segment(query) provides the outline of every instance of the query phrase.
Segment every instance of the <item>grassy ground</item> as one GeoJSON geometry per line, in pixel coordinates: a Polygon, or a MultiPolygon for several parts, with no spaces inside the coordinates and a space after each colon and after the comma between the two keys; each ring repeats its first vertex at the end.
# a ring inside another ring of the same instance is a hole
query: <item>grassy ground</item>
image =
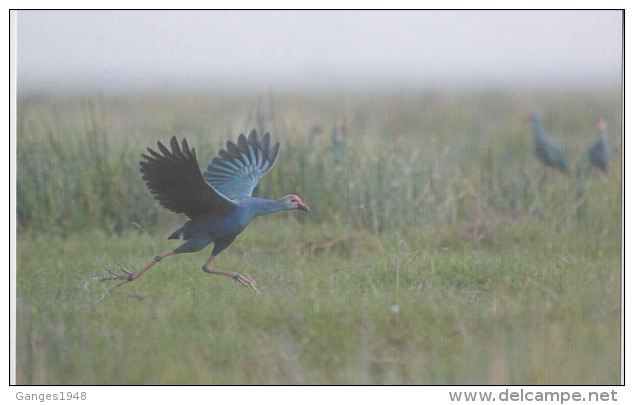
{"type": "MultiPolygon", "coordinates": [[[[279,220],[255,225],[215,261],[218,269],[244,271],[254,278],[263,294],[258,296],[245,289],[236,292],[232,280],[203,273],[200,268],[207,255],[201,253],[165,259],[142,277],[101,300],[109,284],[92,279],[103,274],[102,266],[121,263],[131,269],[139,268],[158,252],[169,250],[174,245],[160,236],[130,234],[111,238],[99,233],[36,239],[18,244],[18,383],[53,384],[433,384],[618,384],[620,376],[620,268],[618,244],[600,243],[590,249],[579,235],[564,246],[546,245],[538,236],[544,229],[505,230],[491,246],[450,245],[423,232],[406,235],[393,231],[380,236],[328,226],[292,224],[279,220]]],[[[451,229],[443,236],[451,240],[451,229]]]]}
{"type": "Polygon", "coordinates": [[[224,140],[246,131],[255,116],[240,116],[253,108],[233,99],[233,103],[183,102],[189,98],[148,101],[104,99],[22,99],[18,129],[17,376],[18,384],[616,384],[620,383],[621,195],[618,93],[489,93],[447,94],[440,93],[382,96],[383,105],[363,96],[339,105],[336,97],[323,101],[297,95],[280,96],[274,123],[284,146],[277,167],[263,180],[259,194],[270,198],[294,192],[309,204],[312,213],[280,213],[256,220],[213,264],[218,269],[244,272],[254,279],[263,295],[235,289],[232,280],[200,271],[209,251],[169,257],[134,282],[101,299],[112,284],[93,279],[118,264],[135,271],[157,254],[176,246],[165,237],[185,219],[158,208],[139,178],[137,162],[142,149],[175,134],[188,137],[204,167],[224,140]],[[569,178],[541,167],[532,156],[530,128],[520,121],[525,99],[544,106],[546,125],[568,147],[573,173],[569,178]],[[608,120],[617,152],[607,177],[586,169],[584,148],[594,140],[594,121],[598,112],[608,120]],[[328,132],[311,148],[305,135],[316,120],[333,124],[344,119],[348,129],[346,154],[337,162],[328,132]]]}

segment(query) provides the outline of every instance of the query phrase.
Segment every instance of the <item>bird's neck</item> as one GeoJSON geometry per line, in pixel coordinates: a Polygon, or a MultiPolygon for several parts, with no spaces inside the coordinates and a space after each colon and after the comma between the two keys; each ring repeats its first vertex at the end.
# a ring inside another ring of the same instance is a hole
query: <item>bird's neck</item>
{"type": "Polygon", "coordinates": [[[533,119],[533,129],[535,137],[540,139],[544,137],[544,132],[543,127],[541,122],[538,118],[534,118],[536,119],[533,119]]]}
{"type": "Polygon", "coordinates": [[[250,214],[254,217],[268,214],[287,209],[291,209],[283,204],[283,199],[271,200],[253,197],[249,197],[242,200],[240,204],[244,206],[250,214]]]}
{"type": "Polygon", "coordinates": [[[600,138],[603,143],[608,144],[608,140],[607,131],[605,130],[601,130],[600,133],[600,138]]]}

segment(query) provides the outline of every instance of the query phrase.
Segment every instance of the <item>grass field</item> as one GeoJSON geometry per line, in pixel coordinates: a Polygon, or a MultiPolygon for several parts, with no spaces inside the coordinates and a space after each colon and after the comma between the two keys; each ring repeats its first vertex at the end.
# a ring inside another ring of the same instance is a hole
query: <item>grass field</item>
{"type": "Polygon", "coordinates": [[[254,127],[257,94],[104,95],[96,97],[30,95],[18,99],[17,250],[17,384],[619,384],[621,379],[621,185],[620,92],[616,91],[414,91],[338,94],[319,97],[302,94],[276,94],[265,102],[272,111],[271,130],[282,143],[280,159],[255,192],[268,199],[296,193],[310,206],[311,212],[280,213],[257,219],[213,264],[218,269],[243,272],[254,279],[262,295],[236,289],[231,280],[201,272],[209,251],[167,258],[134,282],[101,299],[112,284],[94,279],[120,264],[133,271],[177,244],[165,238],[186,219],[160,208],[139,178],[138,161],[145,148],[174,135],[185,137],[196,150],[202,170],[225,142],[254,127]],[[573,173],[568,177],[539,165],[532,152],[532,135],[521,114],[535,108],[543,112],[546,128],[566,147],[573,173]],[[595,139],[597,118],[606,118],[615,153],[606,177],[588,168],[584,151],[595,139]],[[330,129],[340,122],[346,124],[345,149],[338,151],[331,143],[330,129]],[[327,130],[311,142],[307,134],[314,123],[322,123],[327,130]]]}

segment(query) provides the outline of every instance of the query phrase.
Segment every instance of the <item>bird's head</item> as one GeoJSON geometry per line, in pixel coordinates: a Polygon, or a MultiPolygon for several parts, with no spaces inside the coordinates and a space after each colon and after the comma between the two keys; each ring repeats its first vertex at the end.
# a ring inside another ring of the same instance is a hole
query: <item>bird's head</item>
{"type": "Polygon", "coordinates": [[[597,124],[597,127],[599,131],[605,131],[607,128],[607,124],[604,119],[600,119],[597,124]]]}
{"type": "Polygon", "coordinates": [[[308,212],[310,211],[308,207],[298,196],[294,195],[288,195],[284,197],[283,196],[282,201],[286,209],[292,210],[293,209],[297,209],[308,212]]]}
{"type": "Polygon", "coordinates": [[[314,134],[318,134],[322,133],[324,129],[322,125],[320,124],[315,124],[311,129],[311,133],[314,134]]]}

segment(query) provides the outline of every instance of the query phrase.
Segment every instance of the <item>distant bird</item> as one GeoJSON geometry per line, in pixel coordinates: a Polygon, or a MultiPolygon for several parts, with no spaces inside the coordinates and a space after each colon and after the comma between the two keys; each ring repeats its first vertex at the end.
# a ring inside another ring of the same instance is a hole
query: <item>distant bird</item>
{"type": "Polygon", "coordinates": [[[593,146],[588,151],[591,163],[605,173],[607,172],[607,166],[611,156],[611,151],[608,139],[607,130],[607,123],[603,120],[599,120],[597,124],[597,128],[599,132],[599,138],[593,146]]]}
{"type": "Polygon", "coordinates": [[[539,117],[536,113],[529,113],[526,118],[532,122],[535,142],[535,151],[539,159],[545,164],[556,168],[566,174],[569,173],[565,155],[558,143],[546,133],[539,117]]]}
{"type": "Polygon", "coordinates": [[[315,139],[317,136],[323,132],[323,126],[320,124],[315,124],[311,129],[308,135],[308,146],[312,148],[314,145],[315,139]]]}
{"type": "Polygon", "coordinates": [[[259,293],[251,280],[235,272],[216,270],[209,267],[211,261],[221,252],[228,247],[255,217],[283,210],[309,210],[308,206],[296,195],[290,195],[274,200],[251,197],[252,192],[261,177],[272,168],[278,156],[279,142],[270,147],[270,134],[265,134],[260,141],[255,129],[248,138],[241,134],[236,143],[228,141],[225,149],[219,150],[219,157],[214,157],[204,174],[200,172],[194,148],[189,149],[187,141],[183,138],[182,151],[175,136],[171,138],[171,152],[161,143],[157,142],[160,153],[148,148],[149,156],[144,154],[145,161],[140,162],[142,178],[161,205],[175,213],[183,213],[190,218],[183,226],[171,234],[168,239],[181,239],[187,241],[171,251],[157,255],[146,265],[133,274],[120,266],[124,275],[105,268],[112,275],[101,280],[123,280],[109,291],[138,278],[145,271],[164,258],[174,254],[196,252],[215,242],[211,255],[201,269],[206,272],[231,277],[239,288],[239,283],[259,293]]]}
{"type": "Polygon", "coordinates": [[[346,146],[344,137],[346,132],[346,126],[342,121],[333,128],[332,133],[332,141],[334,162],[339,165],[345,159],[346,151],[346,146]]]}

